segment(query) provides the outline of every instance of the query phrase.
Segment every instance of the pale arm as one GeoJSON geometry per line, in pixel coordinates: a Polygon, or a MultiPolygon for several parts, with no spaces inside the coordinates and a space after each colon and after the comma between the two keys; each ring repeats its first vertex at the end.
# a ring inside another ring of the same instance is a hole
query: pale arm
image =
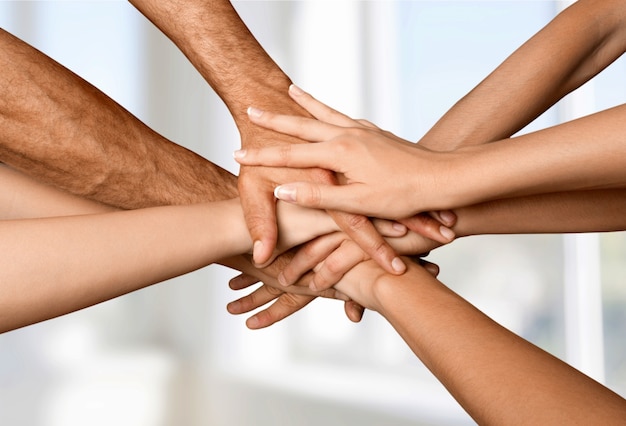
{"type": "Polygon", "coordinates": [[[625,52],[626,46],[626,4],[620,0],[579,0],[559,15],[512,54],[482,82],[448,111],[420,141],[420,145],[435,150],[452,150],[458,147],[485,143],[508,138],[524,127],[565,95],[583,84],[605,68],[625,52]]]}
{"type": "Polygon", "coordinates": [[[368,261],[348,273],[336,287],[364,306],[378,311],[388,320],[422,361],[444,385],[476,422],[482,425],[537,424],[622,424],[626,414],[626,400],[568,365],[497,324],[415,264],[409,264],[409,271],[400,278],[388,275],[368,261]]]}
{"type": "MultiPolygon", "coordinates": [[[[2,166],[0,172],[3,183],[0,199],[11,199],[7,186],[14,185],[19,197],[43,195],[42,202],[25,206],[17,202],[18,208],[4,208],[1,212],[4,220],[0,221],[0,231],[4,237],[0,243],[2,278],[0,282],[0,331],[6,331],[77,310],[202,267],[225,258],[249,252],[253,246],[237,199],[184,206],[171,206],[110,212],[108,207],[80,199],[51,187],[44,187],[2,166]],[[14,217],[35,217],[38,213],[42,215],[54,213],[73,216],[20,219],[14,217]]],[[[295,210],[291,206],[279,205],[281,237],[278,247],[283,250],[323,233],[337,230],[333,222],[324,212],[295,210]]]]}

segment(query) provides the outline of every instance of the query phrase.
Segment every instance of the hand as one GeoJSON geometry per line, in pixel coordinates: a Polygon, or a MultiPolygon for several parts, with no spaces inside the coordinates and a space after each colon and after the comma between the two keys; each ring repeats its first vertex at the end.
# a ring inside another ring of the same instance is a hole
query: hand
{"type": "MultiPolygon", "coordinates": [[[[368,309],[380,312],[381,306],[378,297],[379,288],[384,282],[383,278],[391,276],[370,260],[361,263],[352,269],[346,274],[342,278],[334,287],[352,299],[355,302],[368,309]]],[[[404,260],[407,265],[409,272],[405,275],[396,278],[400,280],[409,279],[415,276],[411,271],[420,270],[428,272],[431,276],[436,277],[439,273],[439,266],[421,259],[413,260],[406,258],[404,260]]]]}
{"type": "MultiPolygon", "coordinates": [[[[318,291],[328,289],[338,282],[342,276],[358,264],[371,258],[364,252],[350,239],[343,233],[337,232],[319,237],[307,243],[297,251],[294,257],[278,276],[278,282],[285,287],[295,283],[308,272],[313,270],[312,277],[308,280],[311,290],[318,291]]],[[[402,255],[423,256],[443,244],[426,238],[415,232],[411,232],[407,234],[395,235],[385,228],[389,226],[390,222],[375,220],[376,228],[384,235],[394,250],[402,255]]],[[[404,221],[410,230],[420,229],[425,222],[422,214],[404,221]]],[[[398,229],[398,223],[393,224],[398,229]]]]}
{"type": "Polygon", "coordinates": [[[337,299],[345,301],[345,308],[346,314],[351,321],[357,322],[361,320],[364,309],[359,305],[351,301],[344,295],[334,289],[330,289],[319,292],[311,292],[306,278],[298,285],[290,287],[290,291],[297,291],[288,293],[278,288],[275,277],[282,268],[282,263],[287,261],[291,253],[285,253],[272,266],[263,270],[256,269],[252,264],[241,257],[228,260],[225,264],[230,267],[243,271],[242,274],[232,279],[229,284],[232,289],[237,290],[245,289],[262,280],[273,285],[264,284],[249,295],[229,303],[227,309],[232,314],[244,314],[275,300],[269,307],[256,313],[245,322],[250,329],[260,329],[274,324],[300,310],[318,296],[337,299]]]}
{"type": "MultiPolygon", "coordinates": [[[[281,183],[296,180],[321,183],[332,186],[338,182],[332,172],[317,168],[310,168],[306,170],[300,170],[277,168],[251,167],[242,164],[238,186],[245,218],[254,243],[253,257],[256,264],[262,266],[267,265],[271,259],[277,239],[275,204],[273,193],[274,188],[281,183]]],[[[392,273],[402,273],[405,268],[401,261],[381,236],[376,231],[367,217],[338,211],[328,211],[340,228],[349,236],[386,270],[392,273]]],[[[271,146],[286,147],[297,144],[302,144],[302,140],[291,136],[269,131],[261,127],[245,127],[241,130],[243,148],[271,146]]],[[[436,239],[442,236],[431,236],[436,239]]]]}
{"type": "MultiPolygon", "coordinates": [[[[250,312],[272,301],[277,300],[268,308],[258,312],[246,320],[247,326],[252,329],[259,329],[273,324],[287,317],[312,301],[314,297],[308,296],[299,299],[293,295],[289,298],[285,298],[285,294],[271,287],[264,285],[251,293],[228,304],[227,310],[232,314],[241,314],[250,312]]],[[[379,278],[384,276],[384,271],[372,260],[360,263],[341,279],[338,285],[344,291],[348,292],[360,302],[349,299],[344,304],[345,313],[352,322],[360,322],[364,313],[364,309],[361,303],[374,310],[379,309],[375,294],[375,286],[379,278]]],[[[232,290],[242,290],[258,282],[256,278],[245,273],[232,279],[229,284],[232,290]]],[[[439,272],[439,266],[421,259],[417,259],[413,261],[409,260],[409,267],[419,267],[418,264],[435,278],[439,272]]],[[[344,293],[338,292],[344,297],[344,293]]],[[[308,280],[304,279],[304,283],[308,280]]]]}
{"type": "MultiPolygon", "coordinates": [[[[291,259],[292,253],[288,252],[280,257],[268,267],[263,270],[259,270],[243,258],[230,259],[224,264],[245,273],[230,281],[231,288],[236,289],[246,288],[260,281],[266,283],[247,297],[231,303],[228,308],[232,314],[244,313],[275,300],[271,306],[248,319],[247,323],[250,328],[260,328],[269,326],[287,317],[305,306],[317,296],[346,300],[346,313],[353,322],[359,322],[363,312],[363,308],[347,299],[344,295],[331,288],[320,291],[311,290],[310,280],[313,276],[310,274],[286,291],[278,287],[276,276],[291,259]]],[[[336,226],[324,211],[307,209],[279,202],[277,206],[279,221],[279,236],[278,247],[289,247],[317,236],[328,230],[336,229],[336,226]]],[[[376,220],[376,230],[386,237],[394,237],[398,238],[406,235],[407,229],[404,225],[383,220],[376,220]]]]}
{"type": "MultiPolygon", "coordinates": [[[[452,178],[453,167],[443,160],[452,157],[454,153],[438,153],[427,150],[379,129],[367,122],[353,120],[324,105],[309,95],[291,89],[291,97],[319,120],[300,117],[279,115],[253,109],[249,111],[250,120],[258,125],[316,143],[242,150],[235,153],[236,160],[243,165],[255,165],[303,168],[320,167],[337,172],[339,181],[345,185],[336,186],[307,182],[300,182],[280,185],[274,190],[277,198],[309,207],[337,210],[364,215],[394,219],[406,218],[423,211],[452,207],[451,194],[443,192],[442,188],[456,189],[445,183],[452,178]]],[[[432,235],[432,239],[448,241],[443,235],[432,235]]]]}
{"type": "MultiPolygon", "coordinates": [[[[251,293],[228,304],[227,309],[229,313],[236,315],[250,312],[275,300],[270,306],[254,314],[246,320],[247,327],[251,329],[265,328],[282,320],[304,307],[314,300],[316,296],[308,296],[301,294],[286,293],[273,287],[264,284],[251,293]]],[[[242,274],[230,280],[229,285],[232,290],[242,290],[258,283],[259,279],[251,275],[242,274]]],[[[362,319],[364,308],[349,299],[344,301],[344,309],[348,318],[353,322],[358,322],[362,319]]],[[[333,289],[335,293],[330,298],[341,300],[345,297],[339,292],[333,289]]],[[[325,292],[322,294],[331,295],[332,293],[325,292]]]]}

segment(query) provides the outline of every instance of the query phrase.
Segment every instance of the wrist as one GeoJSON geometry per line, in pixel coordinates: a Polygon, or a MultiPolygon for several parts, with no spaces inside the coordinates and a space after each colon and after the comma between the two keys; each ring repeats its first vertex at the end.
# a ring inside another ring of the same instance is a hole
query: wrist
{"type": "Polygon", "coordinates": [[[471,151],[463,150],[458,150],[446,152],[437,152],[416,148],[420,150],[415,167],[416,173],[411,174],[412,186],[417,190],[419,211],[430,211],[454,209],[467,204],[467,200],[472,197],[467,195],[473,193],[472,182],[475,178],[472,164],[473,160],[471,151]]]}
{"type": "Polygon", "coordinates": [[[449,193],[445,199],[448,205],[444,208],[455,209],[466,206],[470,206],[496,197],[506,193],[508,183],[506,178],[510,176],[509,170],[512,166],[510,159],[491,155],[494,153],[495,143],[464,147],[442,154],[447,157],[445,172],[445,183],[449,189],[449,193]]]}
{"type": "Polygon", "coordinates": [[[404,274],[400,275],[391,275],[383,271],[374,279],[373,290],[373,304],[372,308],[389,320],[393,316],[402,315],[397,312],[405,308],[412,309],[410,299],[413,292],[417,289],[424,278],[433,279],[432,275],[409,259],[403,259],[408,268],[404,274]]]}

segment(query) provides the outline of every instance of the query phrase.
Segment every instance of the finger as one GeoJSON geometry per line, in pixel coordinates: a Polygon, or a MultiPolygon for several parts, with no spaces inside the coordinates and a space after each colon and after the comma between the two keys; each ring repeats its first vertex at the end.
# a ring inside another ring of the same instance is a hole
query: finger
{"type": "Polygon", "coordinates": [[[235,151],[233,155],[236,161],[242,165],[276,167],[301,168],[319,168],[342,172],[341,167],[335,160],[337,154],[332,152],[335,150],[335,144],[324,142],[320,142],[315,144],[295,144],[244,149],[235,151]]]}
{"type": "Polygon", "coordinates": [[[344,307],[345,312],[347,316],[351,321],[356,323],[360,322],[363,316],[365,308],[351,300],[345,302],[344,307]]]}
{"type": "Polygon", "coordinates": [[[264,184],[258,182],[251,179],[247,178],[239,178],[239,191],[241,195],[241,204],[244,215],[253,243],[253,260],[258,265],[262,265],[269,261],[276,246],[277,240],[276,203],[271,191],[266,188],[264,184]]]}
{"type": "Polygon", "coordinates": [[[328,211],[339,227],[375,261],[384,269],[388,272],[394,274],[400,274],[405,272],[406,266],[392,248],[376,230],[373,225],[367,217],[347,213],[340,211],[328,211]]]}
{"type": "Polygon", "coordinates": [[[249,107],[247,111],[248,116],[251,122],[261,127],[292,136],[311,142],[319,142],[333,138],[342,131],[341,127],[331,124],[327,122],[305,117],[280,114],[262,110],[254,107],[249,107]]]}
{"type": "Polygon", "coordinates": [[[457,218],[456,214],[450,210],[442,210],[440,211],[433,211],[429,212],[430,215],[444,225],[448,227],[452,227],[456,224],[457,218]]]}
{"type": "Polygon", "coordinates": [[[367,216],[386,217],[390,212],[385,211],[383,203],[378,203],[372,202],[373,198],[371,192],[366,185],[358,183],[354,183],[342,185],[331,185],[306,182],[295,182],[277,186],[274,191],[274,194],[277,199],[305,207],[317,209],[341,211],[354,215],[354,214],[367,216]]]}
{"type": "Polygon", "coordinates": [[[451,229],[443,225],[436,219],[425,213],[421,213],[408,218],[399,220],[399,222],[405,225],[409,229],[425,237],[432,239],[441,243],[446,244],[454,240],[456,234],[451,229]]]}
{"type": "Polygon", "coordinates": [[[316,269],[310,284],[310,289],[318,291],[328,289],[337,283],[348,271],[361,262],[370,258],[360,247],[350,240],[344,240],[340,246],[324,259],[323,263],[316,269]]]}
{"type": "Polygon", "coordinates": [[[280,290],[266,285],[263,285],[251,293],[227,304],[227,309],[229,313],[236,315],[249,312],[258,308],[279,297],[284,293],[280,290]]]}
{"type": "Polygon", "coordinates": [[[421,255],[441,246],[441,244],[429,238],[424,237],[412,231],[405,236],[396,238],[386,238],[387,241],[399,255],[421,255]]]}
{"type": "Polygon", "coordinates": [[[346,237],[343,233],[337,232],[332,234],[318,238],[302,246],[296,253],[289,263],[278,276],[278,280],[281,285],[288,286],[292,285],[306,273],[322,261],[339,246],[346,237]]]}
{"type": "Polygon", "coordinates": [[[372,218],[372,222],[377,231],[384,237],[401,237],[407,234],[408,229],[405,225],[399,222],[391,220],[372,218]]]}
{"type": "Polygon", "coordinates": [[[351,127],[358,126],[359,122],[340,112],[326,105],[318,100],[308,93],[304,91],[293,83],[289,88],[289,94],[293,100],[306,110],[318,120],[338,126],[345,127],[351,127]]]}
{"type": "Polygon", "coordinates": [[[243,273],[233,278],[229,282],[229,287],[233,290],[241,290],[249,287],[261,281],[254,276],[243,273]]]}
{"type": "Polygon", "coordinates": [[[287,293],[283,293],[267,308],[258,312],[246,320],[246,325],[251,329],[259,329],[267,327],[276,323],[284,319],[298,311],[310,303],[315,297],[311,296],[299,295],[287,293]]]}

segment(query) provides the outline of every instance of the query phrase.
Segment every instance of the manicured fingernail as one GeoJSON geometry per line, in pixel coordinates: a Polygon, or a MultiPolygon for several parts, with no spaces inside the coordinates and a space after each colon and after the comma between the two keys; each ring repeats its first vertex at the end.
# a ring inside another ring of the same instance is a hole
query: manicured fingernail
{"type": "Polygon", "coordinates": [[[455,233],[450,229],[444,226],[441,226],[439,229],[441,235],[449,241],[453,240],[455,237],[455,233]]]}
{"type": "Polygon", "coordinates": [[[456,220],[456,216],[452,211],[448,210],[438,211],[439,216],[443,222],[443,223],[447,225],[451,225],[456,220]]]}
{"type": "Polygon", "coordinates": [[[260,118],[263,113],[263,111],[257,108],[250,106],[247,110],[247,114],[251,117],[260,118]]]}
{"type": "Polygon", "coordinates": [[[254,242],[253,247],[253,259],[255,263],[260,264],[260,260],[261,252],[263,248],[263,244],[262,241],[258,240],[254,242]]]}
{"type": "Polygon", "coordinates": [[[394,271],[401,273],[405,271],[406,270],[406,266],[399,257],[395,257],[392,261],[391,265],[394,271]]]}
{"type": "Polygon", "coordinates": [[[278,199],[285,201],[292,202],[296,202],[296,188],[292,186],[286,185],[282,185],[276,187],[274,191],[274,196],[278,199]]]}
{"type": "Polygon", "coordinates": [[[245,149],[242,149],[234,151],[233,155],[235,159],[239,159],[244,158],[247,152],[245,149]]]}
{"type": "Polygon", "coordinates": [[[289,88],[290,93],[291,93],[295,95],[301,95],[305,93],[301,88],[294,84],[291,84],[289,88]]]}

